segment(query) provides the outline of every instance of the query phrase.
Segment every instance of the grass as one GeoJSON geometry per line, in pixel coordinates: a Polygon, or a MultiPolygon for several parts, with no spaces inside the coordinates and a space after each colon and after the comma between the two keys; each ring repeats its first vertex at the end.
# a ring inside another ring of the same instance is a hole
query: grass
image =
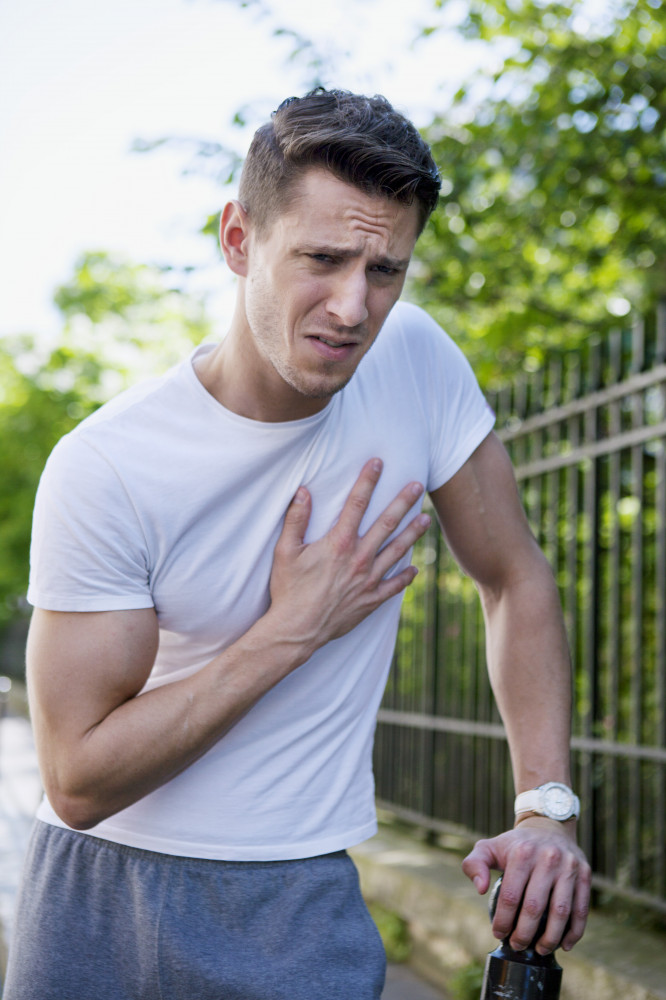
{"type": "Polygon", "coordinates": [[[372,902],[367,905],[371,915],[377,927],[383,942],[388,961],[392,963],[403,963],[409,959],[411,944],[407,922],[396,913],[387,909],[377,902],[372,902]]]}

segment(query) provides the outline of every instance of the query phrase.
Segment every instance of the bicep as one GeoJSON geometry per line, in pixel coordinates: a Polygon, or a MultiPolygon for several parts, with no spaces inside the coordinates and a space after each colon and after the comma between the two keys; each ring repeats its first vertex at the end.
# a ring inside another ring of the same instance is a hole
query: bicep
{"type": "Polygon", "coordinates": [[[153,665],[158,645],[158,626],[154,609],[99,612],[55,612],[36,608],[31,621],[27,649],[27,673],[31,713],[41,762],[56,764],[60,753],[70,751],[116,708],[139,692],[147,680],[153,665]]]}
{"type": "Polygon", "coordinates": [[[501,588],[513,573],[520,573],[523,567],[543,558],[528,524],[518,493],[511,463],[504,447],[495,433],[491,432],[452,478],[430,495],[448,546],[462,569],[483,588],[501,588]]]}

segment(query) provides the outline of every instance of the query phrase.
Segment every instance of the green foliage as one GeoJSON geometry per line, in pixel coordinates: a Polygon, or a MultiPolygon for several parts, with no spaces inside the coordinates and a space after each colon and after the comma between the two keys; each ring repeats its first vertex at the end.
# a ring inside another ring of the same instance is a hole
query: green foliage
{"type": "Polygon", "coordinates": [[[478,1000],[483,985],[484,965],[478,961],[474,961],[460,969],[454,976],[449,984],[452,1000],[478,1000]]]}
{"type": "Polygon", "coordinates": [[[208,216],[206,221],[200,231],[202,234],[213,238],[218,246],[219,233],[220,229],[220,212],[216,212],[208,216]]]}
{"type": "Polygon", "coordinates": [[[564,4],[517,0],[471,0],[463,34],[514,49],[497,71],[476,78],[459,91],[451,108],[436,118],[425,132],[443,175],[443,199],[419,244],[411,291],[460,342],[485,385],[505,379],[507,367],[533,369],[542,362],[545,348],[579,346],[594,332],[606,330],[632,305],[645,310],[666,293],[666,183],[664,122],[666,113],[666,19],[661,0],[617,0],[591,25],[584,0],[564,4]]]}
{"type": "MultiPolygon", "coordinates": [[[[467,0],[459,29],[463,42],[485,43],[488,70],[474,73],[448,106],[441,106],[426,131],[445,181],[441,205],[420,241],[410,279],[410,295],[426,307],[461,344],[485,387],[501,382],[509,369],[536,370],[550,348],[577,348],[593,334],[603,333],[632,307],[644,311],[666,292],[666,183],[664,121],[666,109],[666,19],[663,0],[609,0],[605,5],[587,0],[467,0]]],[[[332,45],[317,46],[284,12],[277,16],[263,0],[248,0],[244,5],[284,49],[284,60],[301,68],[304,89],[336,78],[338,60],[332,45]]],[[[242,160],[237,151],[208,140],[174,138],[138,141],[134,148],[146,150],[170,143],[194,150],[189,170],[203,171],[223,183],[237,178],[242,160]]],[[[433,22],[421,27],[420,38],[436,36],[444,0],[433,0],[433,22]]],[[[232,121],[242,129],[258,114],[260,104],[238,107],[232,121]]],[[[215,234],[215,218],[211,216],[202,231],[215,234]]]]}
{"type": "Polygon", "coordinates": [[[0,486],[0,625],[24,611],[23,597],[27,587],[29,545],[33,502],[42,467],[56,442],[101,403],[139,377],[161,371],[185,355],[209,331],[201,303],[168,286],[164,276],[155,268],[130,264],[101,253],[85,254],[77,264],[73,279],[57,291],[55,299],[64,316],[63,332],[56,346],[45,350],[36,337],[23,336],[5,340],[0,346],[0,431],[2,476],[0,486]]]}
{"type": "Polygon", "coordinates": [[[48,385],[54,372],[54,360],[44,366],[44,381],[24,375],[16,366],[16,357],[32,350],[34,345],[27,337],[0,348],[0,431],[2,476],[0,480],[0,549],[4,557],[0,561],[0,624],[16,616],[27,584],[27,572],[32,510],[37,483],[46,458],[56,441],[90,410],[90,404],[74,389],[62,391],[48,385]]]}
{"type": "Polygon", "coordinates": [[[76,263],[72,280],[56,290],[54,298],[65,319],[60,349],[68,353],[67,365],[61,364],[75,379],[90,370],[93,377],[86,380],[87,390],[99,402],[106,400],[130,381],[165,370],[186,355],[193,345],[201,341],[210,331],[203,304],[167,282],[168,273],[152,266],[132,263],[103,252],[85,253],[76,263]]]}
{"type": "Polygon", "coordinates": [[[377,902],[369,902],[368,908],[382,939],[387,956],[388,961],[394,963],[402,963],[407,961],[410,955],[411,945],[407,922],[394,912],[387,909],[377,902]]]}
{"type": "MultiPolygon", "coordinates": [[[[664,785],[664,767],[650,752],[664,746],[664,597],[666,585],[666,445],[663,424],[666,414],[666,389],[661,380],[663,320],[647,313],[640,339],[623,330],[584,350],[551,357],[544,371],[521,377],[490,398],[518,476],[519,490],[531,527],[552,568],[559,587],[573,662],[573,733],[576,738],[599,741],[591,753],[587,742],[572,752],[574,784],[588,789],[581,825],[582,842],[596,873],[620,891],[641,892],[653,919],[663,905],[663,830],[658,820],[664,785]],[[599,442],[599,454],[589,455],[589,445],[599,442]],[[643,747],[643,760],[633,755],[643,747]]],[[[398,638],[399,674],[390,678],[383,708],[478,722],[497,722],[485,662],[484,629],[471,582],[459,572],[449,553],[442,549],[429,580],[414,597],[421,605],[420,613],[407,602],[398,638]],[[436,596],[436,629],[429,628],[436,596]]],[[[380,724],[376,765],[379,798],[434,822],[488,836],[505,828],[512,787],[505,744],[479,736],[431,731],[426,722],[422,730],[406,725],[380,724]],[[469,776],[472,793],[458,791],[460,773],[469,776]]]]}

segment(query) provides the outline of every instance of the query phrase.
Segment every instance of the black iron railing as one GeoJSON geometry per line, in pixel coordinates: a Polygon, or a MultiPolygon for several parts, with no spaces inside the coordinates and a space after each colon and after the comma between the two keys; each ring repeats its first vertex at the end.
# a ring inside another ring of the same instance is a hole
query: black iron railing
{"type": "MultiPolygon", "coordinates": [[[[509,385],[490,399],[497,413],[497,429],[510,452],[529,521],[553,568],[561,595],[574,663],[574,725],[572,747],[575,783],[582,799],[581,842],[593,865],[595,886],[666,914],[666,305],[655,314],[577,353],[551,359],[544,369],[509,385]]],[[[475,836],[495,833],[512,823],[513,788],[504,731],[492,699],[485,666],[483,623],[474,586],[459,572],[434,529],[421,542],[416,555],[422,571],[406,598],[393,668],[379,718],[375,755],[378,799],[384,807],[433,830],[475,836]]]]}

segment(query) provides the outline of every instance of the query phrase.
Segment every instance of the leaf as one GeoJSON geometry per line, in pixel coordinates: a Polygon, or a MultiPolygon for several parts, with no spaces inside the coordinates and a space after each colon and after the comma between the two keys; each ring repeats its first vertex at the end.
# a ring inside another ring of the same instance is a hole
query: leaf
{"type": "Polygon", "coordinates": [[[647,309],[666,292],[666,176],[661,122],[666,114],[666,22],[651,0],[628,0],[594,25],[582,21],[583,4],[536,3],[471,0],[469,18],[491,45],[508,34],[519,47],[504,60],[499,72],[482,74],[488,88],[481,98],[479,73],[460,88],[449,108],[423,130],[446,179],[441,203],[418,245],[409,292],[435,315],[463,347],[486,385],[503,378],[508,366],[519,369],[534,357],[534,350],[582,344],[593,331],[602,332],[614,325],[613,300],[628,299],[636,309],[647,309]]]}

